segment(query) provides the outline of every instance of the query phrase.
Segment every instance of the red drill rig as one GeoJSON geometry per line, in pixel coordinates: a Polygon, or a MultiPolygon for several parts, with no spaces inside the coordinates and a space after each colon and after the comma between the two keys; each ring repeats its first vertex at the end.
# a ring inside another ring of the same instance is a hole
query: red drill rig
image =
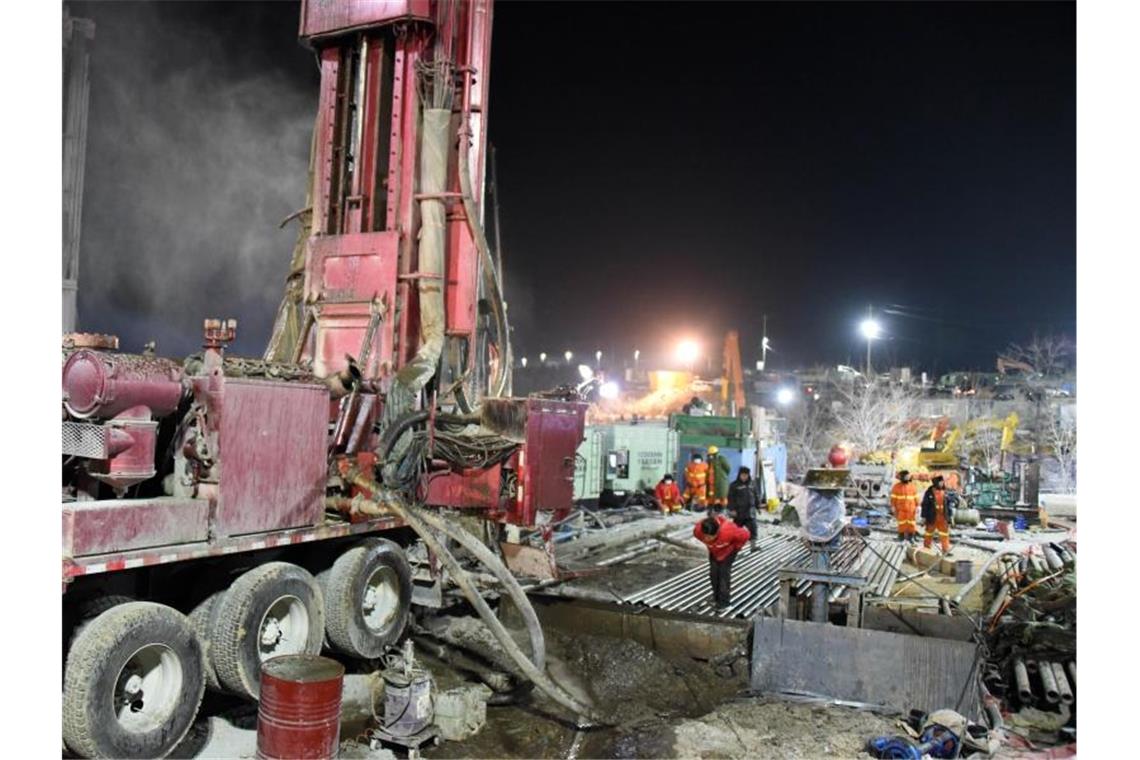
{"type": "MultiPolygon", "coordinates": [[[[433,534],[471,541],[440,509],[479,513],[487,526],[534,525],[570,509],[575,451],[582,437],[584,405],[568,398],[509,399],[511,358],[505,301],[482,226],[491,0],[360,0],[332,3],[303,1],[299,38],[315,52],[321,72],[309,201],[289,283],[265,357],[247,360],[225,354],[237,326],[230,320],[206,320],[202,352],[183,361],[116,352],[114,339],[75,335],[65,339],[63,385],[64,740],[78,756],[160,757],[187,734],[206,686],[256,698],[261,661],[283,654],[332,650],[357,658],[378,658],[403,632],[415,586],[417,603],[439,603],[439,563],[453,570],[453,558],[433,534]]],[[[541,667],[540,639],[530,657],[541,667]]]]}

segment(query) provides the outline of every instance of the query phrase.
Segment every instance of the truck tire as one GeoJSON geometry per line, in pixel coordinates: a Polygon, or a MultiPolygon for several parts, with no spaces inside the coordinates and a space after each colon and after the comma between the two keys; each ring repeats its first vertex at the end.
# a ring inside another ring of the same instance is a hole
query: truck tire
{"type": "Polygon", "coordinates": [[[183,739],[193,722],[203,695],[205,682],[203,659],[199,642],[186,617],[173,608],[150,602],[130,602],[114,606],[85,625],[77,635],[68,654],[63,695],[63,741],[72,752],[84,758],[154,758],[166,756],[183,739]]]}
{"type": "Polygon", "coordinates": [[[318,575],[324,597],[326,634],[332,647],[345,654],[364,659],[379,658],[386,649],[398,640],[406,624],[412,596],[411,569],[403,549],[388,539],[370,538],[345,551],[330,568],[318,575]]]}
{"type": "Polygon", "coordinates": [[[323,644],[324,620],[322,593],[315,579],[301,567],[286,562],[270,562],[248,571],[236,580],[217,603],[210,632],[210,658],[220,684],[226,689],[239,695],[257,699],[259,692],[260,668],[264,661],[285,654],[319,654],[323,644]]]}
{"type": "Polygon", "coordinates": [[[188,617],[190,623],[199,639],[202,648],[207,686],[214,690],[221,690],[222,686],[218,679],[211,655],[211,636],[212,626],[215,620],[219,602],[227,591],[223,590],[211,594],[194,608],[188,617]]]}

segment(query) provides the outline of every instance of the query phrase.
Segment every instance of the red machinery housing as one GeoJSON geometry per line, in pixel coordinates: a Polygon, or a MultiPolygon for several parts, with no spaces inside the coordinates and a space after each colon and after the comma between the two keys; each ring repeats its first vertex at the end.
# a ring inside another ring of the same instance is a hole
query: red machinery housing
{"type": "MultiPolygon", "coordinates": [[[[193,543],[188,554],[163,551],[162,558],[205,556],[235,541],[252,542],[267,534],[309,529],[303,541],[392,526],[392,520],[350,521],[327,518],[323,498],[338,482],[331,464],[340,457],[369,465],[386,427],[397,421],[389,402],[397,374],[415,358],[425,338],[423,284],[442,289],[445,337],[433,377],[410,403],[407,413],[425,413],[443,404],[449,387],[468,389],[457,410],[471,414],[497,362],[510,355],[505,340],[482,325],[479,302],[495,298],[498,286],[480,249],[487,95],[492,8],[490,0],[359,0],[344,3],[302,2],[300,37],[316,52],[321,70],[321,90],[314,139],[311,222],[305,246],[301,328],[289,367],[223,357],[237,325],[208,319],[203,354],[181,365],[171,360],[83,349],[70,354],[63,369],[65,482],[65,579],[143,557],[140,550],[193,543]],[[425,67],[442,61],[454,81],[445,191],[427,194],[419,192],[425,67]],[[443,271],[437,274],[420,270],[421,204],[428,200],[446,206],[443,271]]],[[[492,519],[531,526],[541,510],[566,510],[571,505],[574,458],[584,422],[583,404],[544,399],[516,400],[523,423],[514,453],[489,467],[469,468],[431,458],[420,492],[427,504],[482,510],[492,519]]]]}

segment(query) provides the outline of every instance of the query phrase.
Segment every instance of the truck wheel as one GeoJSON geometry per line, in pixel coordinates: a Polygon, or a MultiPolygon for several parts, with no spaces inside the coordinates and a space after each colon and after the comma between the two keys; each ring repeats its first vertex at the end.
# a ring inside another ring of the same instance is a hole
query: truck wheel
{"type": "Polygon", "coordinates": [[[68,655],[63,696],[63,740],[70,750],[82,757],[147,758],[164,757],[184,738],[196,715],[203,695],[205,680],[201,647],[186,617],[170,607],[150,602],[131,602],[115,606],[86,624],[76,637],[68,655]]]}
{"type": "Polygon", "coordinates": [[[412,596],[411,570],[403,549],[397,544],[387,539],[371,538],[344,552],[329,569],[318,575],[324,597],[326,633],[333,647],[346,654],[365,659],[377,658],[401,636],[405,626],[412,596]]]}
{"type": "Polygon", "coordinates": [[[290,563],[272,562],[252,569],[238,578],[217,603],[210,632],[210,657],[220,684],[234,693],[256,699],[259,694],[260,667],[263,662],[274,657],[289,654],[319,654],[323,643],[324,619],[322,595],[318,584],[307,571],[290,563]]]}
{"type": "Polygon", "coordinates": [[[194,608],[188,617],[190,623],[199,639],[202,648],[207,686],[215,690],[221,690],[221,685],[218,679],[211,655],[211,630],[216,617],[219,602],[227,591],[223,590],[211,594],[194,608]]]}

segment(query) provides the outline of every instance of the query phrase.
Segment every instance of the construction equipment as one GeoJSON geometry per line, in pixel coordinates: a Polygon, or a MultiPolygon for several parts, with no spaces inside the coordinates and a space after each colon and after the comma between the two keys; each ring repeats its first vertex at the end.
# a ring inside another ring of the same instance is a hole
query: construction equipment
{"type": "MultiPolygon", "coordinates": [[[[418,534],[483,617],[492,614],[435,534],[460,542],[508,588],[517,583],[480,541],[427,508],[448,507],[484,516],[490,534],[561,517],[571,508],[575,450],[582,438],[585,405],[569,397],[510,399],[510,349],[502,287],[481,226],[492,0],[327,3],[308,0],[301,5],[300,38],[316,53],[321,76],[310,191],[290,280],[265,358],[247,360],[226,354],[238,327],[233,320],[205,320],[202,352],[180,361],[65,340],[63,446],[64,740],[81,757],[165,756],[191,726],[206,686],[257,699],[260,662],[284,654],[318,654],[325,644],[351,657],[376,659],[401,636],[409,612],[413,575],[405,548],[418,534]]],[[[542,634],[523,593],[514,598],[532,631],[530,660],[519,668],[578,716],[588,710],[542,676],[542,634]]],[[[438,585],[441,566],[433,559],[425,569],[438,585]]]]}
{"type": "Polygon", "coordinates": [[[724,345],[724,366],[721,387],[721,397],[722,413],[728,416],[735,416],[743,413],[747,405],[743,384],[743,374],[740,353],[738,331],[732,330],[726,334],[724,345]],[[730,385],[732,389],[730,400],[730,385]]]}

